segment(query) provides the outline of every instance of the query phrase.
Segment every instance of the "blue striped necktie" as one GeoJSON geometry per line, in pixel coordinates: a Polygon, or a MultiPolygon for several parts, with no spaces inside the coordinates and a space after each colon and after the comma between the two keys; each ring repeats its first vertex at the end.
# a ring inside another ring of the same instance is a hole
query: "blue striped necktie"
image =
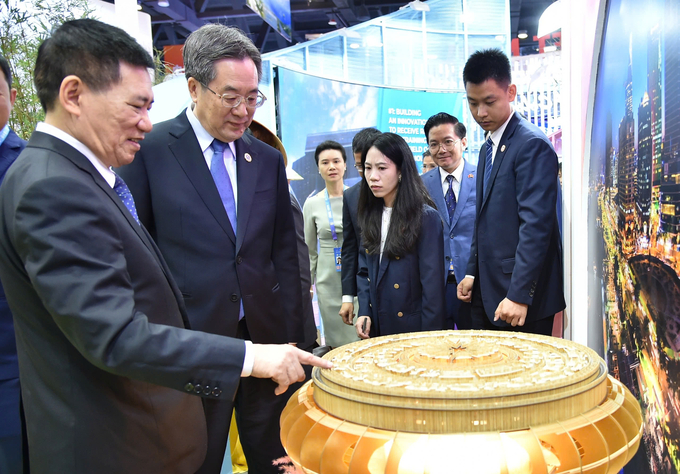
{"type": "Polygon", "coordinates": [[[451,222],[453,216],[456,208],[456,198],[454,192],[452,188],[452,184],[454,179],[453,175],[449,175],[445,178],[448,182],[448,189],[445,195],[445,199],[447,207],[449,219],[449,222],[451,222]]]}
{"type": "Polygon", "coordinates": [[[237,220],[236,207],[233,188],[229,175],[224,162],[224,154],[229,145],[216,139],[214,139],[211,145],[213,152],[210,171],[215,183],[224,207],[235,234],[237,229],[237,220]]]}
{"type": "Polygon", "coordinates": [[[493,158],[493,142],[490,135],[486,142],[486,149],[485,166],[483,179],[484,179],[483,185],[484,183],[483,191],[486,192],[488,183],[491,173],[493,165],[492,156],[493,158]]]}

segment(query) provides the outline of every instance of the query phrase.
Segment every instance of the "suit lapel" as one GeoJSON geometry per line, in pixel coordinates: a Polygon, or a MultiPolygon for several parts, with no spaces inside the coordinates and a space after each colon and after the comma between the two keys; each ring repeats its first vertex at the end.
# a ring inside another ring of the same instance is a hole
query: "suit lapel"
{"type": "Polygon", "coordinates": [[[236,253],[240,250],[247,229],[248,219],[250,215],[255,191],[258,177],[261,170],[259,170],[260,162],[257,158],[257,153],[252,150],[250,146],[250,142],[252,138],[245,134],[241,138],[235,141],[238,191],[237,216],[237,226],[236,253]]]}
{"type": "Polygon", "coordinates": [[[236,238],[225,209],[214,181],[206,164],[204,156],[184,111],[176,118],[177,126],[169,133],[177,139],[168,144],[170,149],[204,203],[213,216],[235,245],[236,238]]]}
{"type": "MultiPolygon", "coordinates": [[[[482,204],[482,208],[483,208],[488,198],[497,174],[506,154],[512,145],[512,136],[520,119],[519,115],[515,112],[509,122],[502,136],[498,146],[494,160],[488,184],[484,190],[484,194],[482,204]]],[[[486,145],[483,152],[486,153],[486,145]]]]}
{"type": "Polygon", "coordinates": [[[4,176],[4,175],[9,167],[15,160],[18,156],[23,148],[24,142],[10,129],[9,133],[4,142],[0,146],[0,176],[4,176]]]}
{"type": "MultiPolygon", "coordinates": [[[[163,265],[155,251],[155,247],[144,228],[136,222],[117,194],[94,167],[87,157],[65,142],[42,132],[34,132],[30,140],[29,145],[48,149],[60,154],[70,161],[76,166],[91,177],[96,185],[107,195],[118,208],[124,217],[163,269],[163,265]]],[[[169,276],[166,272],[166,277],[169,276]]]]}
{"type": "Polygon", "coordinates": [[[444,199],[443,188],[441,180],[441,175],[438,167],[434,171],[428,172],[426,176],[427,181],[426,185],[430,191],[430,194],[440,215],[445,223],[449,224],[449,218],[446,203],[444,199]]]}
{"type": "Polygon", "coordinates": [[[463,160],[463,171],[461,178],[459,193],[456,207],[450,225],[450,229],[454,228],[462,213],[466,202],[469,196],[471,187],[475,185],[476,178],[475,173],[470,171],[470,166],[467,162],[463,160]]]}
{"type": "Polygon", "coordinates": [[[378,286],[381,280],[386,272],[387,268],[388,268],[390,259],[384,254],[381,262],[379,255],[375,255],[376,263],[378,266],[378,273],[376,281],[376,287],[378,286]]]}

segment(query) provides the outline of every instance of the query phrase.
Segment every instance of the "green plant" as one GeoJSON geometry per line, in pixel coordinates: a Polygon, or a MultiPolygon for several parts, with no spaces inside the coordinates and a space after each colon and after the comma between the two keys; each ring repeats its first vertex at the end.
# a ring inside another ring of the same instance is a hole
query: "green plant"
{"type": "Polygon", "coordinates": [[[33,85],[33,71],[39,45],[49,35],[53,28],[68,20],[90,17],[94,11],[89,7],[87,0],[0,0],[0,52],[9,62],[12,74],[12,87],[17,89],[17,99],[9,121],[10,127],[23,138],[28,138],[38,122],[44,119],[44,114],[33,85]]]}

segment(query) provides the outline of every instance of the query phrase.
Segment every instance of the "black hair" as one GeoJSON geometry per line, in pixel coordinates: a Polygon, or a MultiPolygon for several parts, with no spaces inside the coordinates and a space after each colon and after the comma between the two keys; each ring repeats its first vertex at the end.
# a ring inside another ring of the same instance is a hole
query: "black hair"
{"type": "Polygon", "coordinates": [[[429,141],[429,131],[434,127],[446,124],[450,124],[454,126],[454,132],[458,139],[463,139],[466,135],[466,128],[463,123],[459,121],[456,117],[444,112],[440,112],[430,117],[424,125],[424,131],[426,139],[429,141]]]}
{"type": "Polygon", "coordinates": [[[153,68],[154,64],[150,55],[135,39],[121,29],[92,19],[78,19],[63,23],[39,46],[34,75],[34,81],[39,99],[44,110],[51,110],[57,99],[63,78],[73,74],[81,79],[86,86],[95,92],[104,91],[120,81],[120,62],[126,63],[131,66],[153,68]]]}
{"type": "Polygon", "coordinates": [[[431,156],[431,153],[429,149],[425,149],[425,150],[422,155],[422,157],[423,159],[428,156],[431,156]]]}
{"type": "MultiPolygon", "coordinates": [[[[407,143],[401,136],[391,133],[382,133],[376,137],[372,143],[362,152],[362,165],[365,164],[367,153],[371,148],[375,148],[392,161],[396,166],[401,176],[394,202],[390,225],[383,252],[388,258],[405,255],[413,249],[419,236],[422,224],[423,206],[426,204],[435,207],[420,177],[411,151],[407,143]]],[[[362,232],[362,237],[365,248],[369,254],[379,254],[380,250],[382,217],[384,202],[383,198],[376,198],[370,189],[366,177],[362,181],[358,206],[358,216],[362,232]]]]}
{"type": "Polygon", "coordinates": [[[372,127],[363,129],[356,134],[353,138],[352,143],[352,152],[356,154],[356,153],[363,154],[364,150],[372,143],[375,138],[381,134],[381,132],[375,128],[372,127]]]}
{"type": "Polygon", "coordinates": [[[315,160],[318,168],[319,164],[319,156],[323,151],[330,150],[336,150],[340,152],[344,162],[346,163],[346,153],[344,147],[339,143],[335,141],[330,140],[326,140],[318,145],[315,151],[315,160]]]}
{"type": "Polygon", "coordinates": [[[0,56],[0,68],[5,77],[9,89],[11,90],[12,86],[12,76],[9,64],[5,57],[1,55],[0,56]]]}
{"type": "Polygon", "coordinates": [[[511,67],[509,59],[500,49],[495,48],[477,51],[469,57],[463,70],[463,79],[465,86],[469,82],[476,85],[481,84],[490,79],[495,80],[498,85],[503,88],[507,88],[511,82],[511,67]]]}

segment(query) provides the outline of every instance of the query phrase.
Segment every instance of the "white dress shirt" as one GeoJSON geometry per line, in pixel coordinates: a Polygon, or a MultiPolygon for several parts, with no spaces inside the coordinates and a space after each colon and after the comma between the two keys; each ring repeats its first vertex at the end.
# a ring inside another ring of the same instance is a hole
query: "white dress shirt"
{"type": "MultiPolygon", "coordinates": [[[[196,136],[208,168],[211,168],[212,157],[214,153],[211,146],[214,137],[207,132],[193,112],[192,108],[188,107],[186,113],[189,121],[196,136]]],[[[235,146],[234,142],[229,142],[228,146],[231,153],[224,152],[224,161],[232,186],[236,211],[238,214],[238,202],[237,173],[235,157],[235,146]]]]}
{"type": "Polygon", "coordinates": [[[393,208],[388,207],[384,206],[383,208],[381,228],[380,258],[379,260],[381,263],[384,248],[389,229],[391,218],[393,208]]]}
{"type": "Polygon", "coordinates": [[[514,110],[511,106],[511,112],[509,116],[505,122],[496,130],[490,133],[491,138],[493,145],[492,163],[495,162],[495,158],[497,151],[498,146],[505,130],[509,122],[514,115],[514,110]]]}
{"type": "Polygon", "coordinates": [[[451,174],[453,177],[452,188],[457,202],[459,197],[460,187],[462,181],[462,177],[464,165],[464,160],[462,156],[458,167],[451,173],[446,172],[443,168],[439,167],[440,177],[442,184],[442,188],[444,197],[448,191],[449,185],[447,178],[451,174]]]}

